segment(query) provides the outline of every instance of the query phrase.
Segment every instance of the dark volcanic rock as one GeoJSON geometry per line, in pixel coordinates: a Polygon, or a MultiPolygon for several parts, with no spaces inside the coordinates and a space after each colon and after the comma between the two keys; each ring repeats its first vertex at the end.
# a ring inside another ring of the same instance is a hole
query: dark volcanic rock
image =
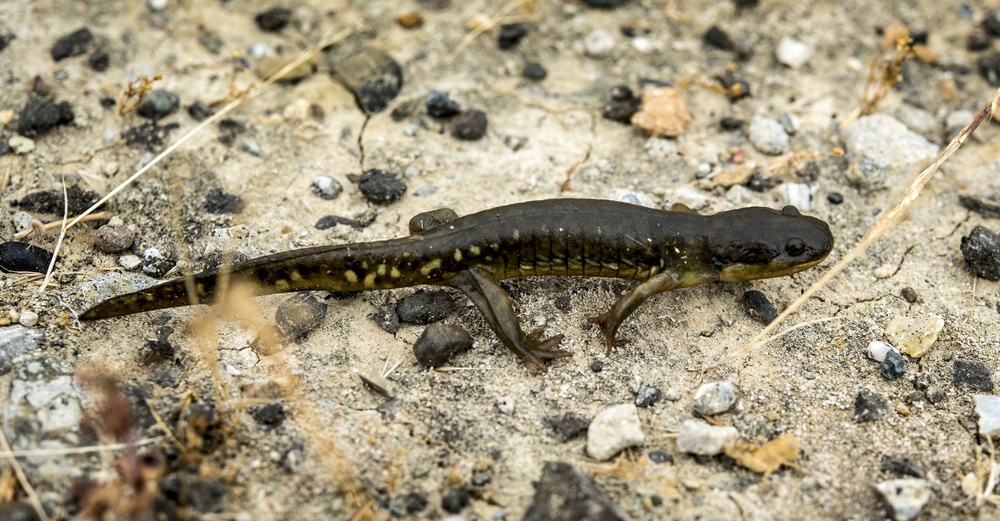
{"type": "Polygon", "coordinates": [[[66,58],[79,55],[84,54],[88,51],[94,39],[93,35],[87,27],[83,27],[63,37],[56,41],[51,50],[51,56],[56,62],[66,58]]]}
{"type": "Polygon", "coordinates": [[[17,126],[17,132],[26,137],[33,137],[43,133],[56,126],[63,125],[73,122],[75,118],[71,105],[65,101],[57,104],[45,98],[37,96],[31,96],[20,114],[17,126]]]}
{"type": "Polygon", "coordinates": [[[352,92],[360,109],[369,115],[384,110],[398,94],[403,84],[402,69],[394,59],[380,50],[370,47],[352,44],[344,44],[326,53],[326,63],[336,78],[352,92]]]}
{"type": "Polygon", "coordinates": [[[627,518],[593,482],[590,478],[579,472],[568,463],[560,462],[546,462],[539,480],[535,482],[535,495],[524,516],[523,521],[623,521],[627,518]]]}

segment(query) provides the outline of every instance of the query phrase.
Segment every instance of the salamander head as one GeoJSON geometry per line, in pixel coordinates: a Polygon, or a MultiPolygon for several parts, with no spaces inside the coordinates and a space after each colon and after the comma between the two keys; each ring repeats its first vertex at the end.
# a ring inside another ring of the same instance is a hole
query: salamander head
{"type": "Polygon", "coordinates": [[[713,231],[708,238],[708,247],[712,256],[711,262],[720,271],[719,280],[736,282],[789,275],[813,266],[825,259],[832,249],[834,241],[828,225],[817,218],[801,215],[794,206],[785,206],[781,211],[760,207],[752,207],[719,213],[713,216],[713,231]]]}

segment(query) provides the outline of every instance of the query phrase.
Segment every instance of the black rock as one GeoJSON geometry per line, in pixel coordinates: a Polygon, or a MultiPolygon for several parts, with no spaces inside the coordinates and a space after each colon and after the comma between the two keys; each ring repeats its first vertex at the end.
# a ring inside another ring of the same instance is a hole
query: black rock
{"type": "Polygon", "coordinates": [[[888,457],[883,460],[881,466],[881,470],[892,474],[898,477],[908,476],[923,479],[926,475],[921,465],[910,457],[906,456],[900,457],[888,457]]]}
{"type": "Polygon", "coordinates": [[[727,116],[720,119],[719,125],[722,130],[730,132],[742,129],[745,122],[740,118],[729,116],[727,116]]]}
{"type": "Polygon", "coordinates": [[[45,98],[37,96],[32,96],[20,113],[16,132],[26,137],[33,137],[43,133],[56,126],[71,123],[75,118],[71,105],[67,102],[54,103],[45,98]]]}
{"type": "Polygon", "coordinates": [[[775,185],[775,181],[773,178],[765,176],[756,171],[752,175],[746,186],[751,190],[759,192],[763,192],[769,189],[775,185]]]}
{"type": "Polygon", "coordinates": [[[217,512],[221,511],[224,504],[224,501],[229,494],[228,488],[222,483],[215,479],[208,479],[192,484],[188,490],[188,505],[200,512],[217,512]]]}
{"type": "Polygon", "coordinates": [[[470,499],[468,492],[460,488],[456,488],[448,491],[442,499],[441,505],[444,510],[456,514],[461,512],[464,508],[468,506],[470,499]]]}
{"type": "Polygon", "coordinates": [[[51,56],[56,62],[66,58],[83,54],[89,51],[89,49],[94,39],[93,35],[87,27],[83,27],[63,37],[56,41],[51,50],[51,56]]]}
{"type": "Polygon", "coordinates": [[[11,153],[11,150],[9,146],[9,142],[7,138],[0,138],[0,157],[11,153]]]}
{"type": "Polygon", "coordinates": [[[611,90],[611,100],[602,107],[602,117],[614,121],[621,123],[630,124],[632,116],[641,108],[641,98],[636,97],[628,86],[622,85],[618,85],[611,90]]]}
{"type": "Polygon", "coordinates": [[[415,342],[413,347],[415,356],[418,362],[426,367],[439,367],[443,365],[455,354],[472,346],[474,339],[462,328],[456,325],[435,323],[428,326],[415,342]]]}
{"type": "Polygon", "coordinates": [[[545,462],[541,477],[535,482],[535,493],[522,521],[623,521],[627,518],[593,482],[590,478],[576,470],[568,462],[545,462]]]}
{"type": "Polygon", "coordinates": [[[281,425],[288,415],[288,411],[283,407],[281,403],[274,402],[261,405],[255,405],[248,407],[248,412],[255,421],[265,427],[269,428],[273,428],[281,425]]]}
{"type": "Polygon", "coordinates": [[[105,96],[100,99],[100,104],[103,108],[108,109],[117,106],[117,101],[114,97],[110,96],[105,96]]]}
{"type": "Polygon", "coordinates": [[[967,264],[976,276],[993,281],[1000,280],[1000,235],[978,224],[967,236],[962,237],[960,247],[967,264]]]}
{"type": "Polygon", "coordinates": [[[603,369],[603,364],[600,360],[596,360],[592,362],[589,366],[592,372],[596,373],[600,373],[603,369]]]}
{"type": "Polygon", "coordinates": [[[991,377],[990,368],[983,362],[969,360],[955,359],[953,363],[953,384],[957,387],[965,387],[973,390],[992,393],[994,389],[994,384],[991,377]]]}
{"type": "Polygon", "coordinates": [[[460,113],[462,109],[460,104],[446,93],[434,90],[432,90],[427,95],[425,104],[428,114],[434,117],[441,118],[447,118],[452,117],[460,113]]]}
{"type": "Polygon", "coordinates": [[[17,37],[12,33],[5,33],[0,35],[0,52],[3,52],[13,39],[17,37]]]}
{"type": "Polygon", "coordinates": [[[844,203],[844,196],[838,192],[832,192],[827,195],[827,200],[832,204],[838,205],[844,203]]]}
{"type": "Polygon", "coordinates": [[[423,511],[429,503],[429,501],[423,493],[416,491],[412,491],[402,496],[401,501],[405,509],[407,514],[414,514],[423,511]]]}
{"type": "Polygon", "coordinates": [[[544,80],[547,76],[547,71],[540,63],[533,61],[526,61],[522,70],[522,76],[527,79],[538,81],[544,80]]]}
{"type": "Polygon", "coordinates": [[[277,32],[286,27],[291,17],[291,10],[287,8],[277,7],[258,13],[255,17],[255,21],[257,25],[262,31],[269,32],[277,32]]]}
{"type": "Polygon", "coordinates": [[[586,434],[590,423],[589,419],[577,416],[574,412],[567,412],[560,416],[549,416],[543,417],[543,423],[552,429],[554,436],[559,442],[563,443],[586,434]]]}
{"type": "Polygon", "coordinates": [[[305,291],[297,293],[288,298],[280,304],[276,312],[276,322],[280,329],[286,334],[294,338],[304,337],[307,333],[319,326],[326,317],[328,306],[325,302],[319,300],[310,292],[305,291]]]}
{"type": "Polygon", "coordinates": [[[991,37],[984,31],[980,29],[972,29],[966,38],[966,46],[967,50],[975,52],[986,50],[990,48],[992,41],[991,37]]]}
{"type": "Polygon", "coordinates": [[[228,118],[224,118],[219,123],[219,133],[218,140],[227,147],[231,147],[235,143],[237,136],[245,132],[247,127],[240,121],[228,118]]]}
{"type": "Polygon", "coordinates": [[[977,62],[980,74],[989,84],[994,85],[1000,84],[1000,52],[995,51],[979,58],[978,62],[977,62]]]}
{"type": "Polygon", "coordinates": [[[1000,36],[1000,11],[994,10],[986,13],[981,23],[981,27],[991,36],[1000,36]]]}
{"type": "Polygon", "coordinates": [[[195,101],[194,103],[188,106],[187,111],[190,116],[197,121],[201,121],[211,116],[215,112],[201,101],[195,101]]]}
{"type": "Polygon", "coordinates": [[[94,246],[100,251],[107,253],[119,253],[128,249],[132,246],[135,235],[131,229],[125,226],[117,225],[109,225],[105,224],[98,228],[94,234],[94,246]]]}
{"type": "Polygon", "coordinates": [[[600,9],[614,9],[623,6],[628,3],[629,0],[582,0],[582,2],[585,6],[600,9]]]}
{"type": "Polygon", "coordinates": [[[401,322],[422,325],[430,324],[444,319],[455,307],[455,300],[451,295],[443,291],[424,291],[420,290],[403,298],[397,304],[396,310],[401,322]]]}
{"type": "Polygon", "coordinates": [[[466,141],[473,141],[481,139],[486,133],[488,123],[486,114],[482,111],[473,109],[465,111],[455,119],[452,134],[455,138],[466,141]]]}
{"type": "Polygon", "coordinates": [[[878,421],[883,419],[888,409],[887,403],[883,397],[876,392],[868,391],[862,391],[857,394],[854,404],[854,417],[855,421],[859,422],[878,421]]]}
{"type": "Polygon", "coordinates": [[[104,72],[110,67],[110,57],[108,51],[101,49],[97,49],[88,58],[88,64],[93,71],[100,72],[104,72]]]}
{"type": "Polygon", "coordinates": [[[498,40],[498,45],[500,48],[505,50],[513,48],[527,35],[528,31],[527,26],[522,23],[501,24],[498,40]]]}
{"type": "Polygon", "coordinates": [[[759,4],[759,0],[734,0],[735,6],[739,9],[754,8],[759,4]]]}
{"type": "Polygon", "coordinates": [[[901,291],[901,296],[909,303],[915,303],[919,298],[917,292],[911,287],[904,287],[901,291]]]}
{"type": "Polygon", "coordinates": [[[397,333],[400,328],[400,321],[394,307],[388,306],[384,306],[370,315],[369,317],[381,328],[387,332],[393,334],[397,333]]]}
{"type": "Polygon", "coordinates": [[[246,206],[241,197],[236,195],[227,193],[219,188],[214,188],[209,190],[202,207],[207,212],[211,214],[241,214],[246,206]]]}
{"type": "Polygon", "coordinates": [[[377,49],[365,46],[348,44],[336,47],[326,53],[326,63],[336,78],[348,88],[354,95],[359,108],[367,114],[377,113],[385,109],[399,93],[403,83],[402,69],[396,61],[387,54],[377,49]]]}
{"type": "Polygon", "coordinates": [[[960,204],[967,209],[978,213],[988,218],[1000,219],[1000,193],[995,192],[986,196],[964,195],[960,195],[959,200],[960,204]]]}
{"type": "Polygon", "coordinates": [[[356,229],[362,229],[364,226],[357,220],[334,215],[328,215],[320,218],[314,226],[317,230],[325,230],[340,225],[346,225],[356,229]]]}
{"type": "Polygon", "coordinates": [[[158,125],[157,121],[152,121],[141,125],[129,128],[122,132],[122,136],[128,145],[140,149],[144,149],[150,152],[156,152],[163,148],[166,139],[173,130],[179,128],[178,123],[173,123],[163,126],[158,125]]]}
{"type": "Polygon", "coordinates": [[[13,204],[27,211],[41,213],[63,215],[64,209],[71,215],[82,213],[101,197],[95,192],[81,189],[77,184],[67,188],[65,202],[62,190],[47,190],[30,193],[13,204]]]}
{"type": "Polygon", "coordinates": [[[5,242],[0,244],[0,272],[27,272],[46,273],[52,258],[52,252],[39,247],[19,242],[5,242]]]}
{"type": "Polygon", "coordinates": [[[556,308],[562,311],[568,311],[572,308],[571,304],[571,300],[569,296],[564,295],[556,298],[554,304],[556,308]]]}
{"type": "Polygon", "coordinates": [[[894,380],[906,373],[906,362],[902,355],[894,350],[889,350],[886,354],[885,358],[880,365],[880,369],[882,376],[888,380],[894,380]]]}
{"type": "Polygon", "coordinates": [[[637,393],[636,392],[635,405],[638,407],[649,407],[658,402],[662,397],[662,392],[657,388],[641,384],[637,393]]]}
{"type": "Polygon", "coordinates": [[[673,463],[673,458],[669,453],[662,449],[655,449],[648,452],[648,457],[652,462],[660,464],[665,463],[673,463]]]}
{"type": "Polygon", "coordinates": [[[749,290],[743,294],[746,313],[753,319],[764,324],[769,324],[777,318],[777,312],[773,305],[766,296],[762,292],[755,290],[749,290]]]}
{"type": "Polygon", "coordinates": [[[717,26],[712,25],[703,35],[703,41],[710,46],[723,50],[732,50],[734,46],[733,42],[727,32],[717,26]]]}
{"type": "Polygon", "coordinates": [[[376,204],[389,204],[399,199],[406,191],[406,184],[395,175],[379,169],[371,169],[363,173],[359,180],[359,189],[364,197],[370,202],[376,204]]]}
{"type": "Polygon", "coordinates": [[[142,271],[147,274],[153,277],[164,277],[176,264],[176,260],[163,255],[157,248],[150,248],[145,251],[143,256],[142,271]]]}
{"type": "Polygon", "coordinates": [[[137,110],[137,114],[143,118],[155,120],[163,119],[177,111],[179,107],[179,97],[175,94],[169,91],[161,89],[157,89],[148,93],[144,98],[137,110]]]}

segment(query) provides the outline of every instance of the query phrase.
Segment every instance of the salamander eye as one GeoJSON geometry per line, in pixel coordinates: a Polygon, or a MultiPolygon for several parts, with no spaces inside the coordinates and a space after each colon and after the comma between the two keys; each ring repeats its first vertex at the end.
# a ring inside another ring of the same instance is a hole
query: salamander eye
{"type": "Polygon", "coordinates": [[[787,254],[793,257],[796,257],[804,253],[806,249],[806,245],[804,241],[798,238],[792,238],[788,240],[785,246],[785,250],[787,254]]]}

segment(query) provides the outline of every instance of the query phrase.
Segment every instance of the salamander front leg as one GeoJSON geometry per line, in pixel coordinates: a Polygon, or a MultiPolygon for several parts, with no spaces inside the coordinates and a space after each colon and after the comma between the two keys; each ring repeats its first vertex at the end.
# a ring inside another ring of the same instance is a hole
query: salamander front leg
{"type": "Polygon", "coordinates": [[[543,332],[540,328],[528,334],[524,333],[517,320],[511,301],[501,287],[486,273],[480,269],[469,269],[449,279],[449,284],[465,293],[484,316],[491,328],[503,344],[528,364],[545,371],[544,359],[554,359],[572,356],[570,352],[558,349],[558,345],[563,338],[562,334],[547,338],[542,338],[543,332]]]}
{"type": "Polygon", "coordinates": [[[642,303],[655,294],[676,289],[682,286],[681,282],[678,276],[672,273],[661,273],[638,285],[623,296],[606,312],[598,316],[588,318],[588,321],[599,325],[606,338],[606,354],[610,355],[614,347],[618,347],[627,343],[627,339],[616,339],[615,335],[621,323],[637,309],[642,303]]]}

